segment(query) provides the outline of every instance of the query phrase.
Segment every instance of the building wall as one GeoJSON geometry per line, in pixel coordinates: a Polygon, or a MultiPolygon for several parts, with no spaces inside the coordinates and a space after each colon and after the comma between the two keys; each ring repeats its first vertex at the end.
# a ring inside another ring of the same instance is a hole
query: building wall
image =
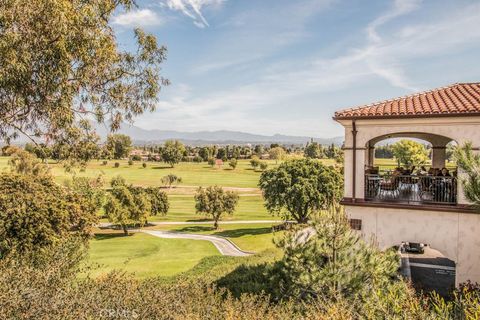
{"type": "Polygon", "coordinates": [[[457,284],[469,280],[480,282],[480,214],[429,211],[405,209],[350,206],[346,206],[346,211],[349,218],[362,219],[362,234],[366,240],[372,239],[380,248],[385,249],[399,244],[403,241],[426,243],[435,249],[440,251],[448,258],[456,262],[456,278],[457,284]]]}

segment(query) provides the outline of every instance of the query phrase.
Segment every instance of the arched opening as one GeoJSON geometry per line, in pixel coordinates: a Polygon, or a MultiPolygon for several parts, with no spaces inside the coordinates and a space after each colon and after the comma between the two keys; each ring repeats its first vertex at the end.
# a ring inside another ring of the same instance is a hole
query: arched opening
{"type": "Polygon", "coordinates": [[[376,137],[368,141],[366,145],[365,162],[365,200],[405,202],[411,204],[420,204],[424,203],[435,204],[449,204],[453,205],[457,203],[457,167],[452,157],[453,147],[456,143],[453,139],[440,135],[416,132],[399,132],[376,137]]]}

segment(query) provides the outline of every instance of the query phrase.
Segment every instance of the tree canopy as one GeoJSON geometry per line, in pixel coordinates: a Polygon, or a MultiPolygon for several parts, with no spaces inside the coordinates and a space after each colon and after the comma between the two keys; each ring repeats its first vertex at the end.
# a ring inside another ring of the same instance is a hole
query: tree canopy
{"type": "Polygon", "coordinates": [[[429,155],[428,151],[424,145],[416,141],[404,139],[392,144],[392,152],[394,156],[397,160],[399,166],[404,165],[410,167],[413,165],[418,165],[425,164],[429,159],[429,155]]]}
{"type": "Polygon", "coordinates": [[[53,178],[48,176],[36,176],[13,173],[2,173],[0,177],[0,255],[4,255],[14,250],[20,253],[39,251],[53,246],[67,238],[77,236],[86,240],[90,236],[92,228],[97,219],[96,210],[84,196],[76,191],[65,188],[56,184],[53,178]]]}
{"type": "Polygon", "coordinates": [[[343,179],[342,175],[333,167],[327,167],[318,161],[307,159],[291,160],[283,163],[276,168],[265,171],[261,174],[259,185],[263,193],[267,210],[274,214],[278,214],[282,216],[286,219],[293,219],[301,223],[307,222],[311,214],[328,207],[333,203],[338,201],[342,195],[343,179]]]}
{"type": "Polygon", "coordinates": [[[114,159],[119,159],[124,158],[128,156],[132,147],[132,143],[131,138],[127,135],[119,134],[108,135],[105,147],[113,158],[114,159]]]}
{"type": "Polygon", "coordinates": [[[176,140],[166,140],[164,146],[162,149],[162,158],[164,162],[168,163],[172,167],[174,167],[174,165],[179,163],[182,159],[185,152],[185,146],[180,141],[176,140]]]}
{"type": "Polygon", "coordinates": [[[471,143],[467,143],[460,147],[455,148],[454,153],[454,157],[456,161],[458,166],[461,170],[465,172],[465,177],[462,181],[465,196],[468,200],[474,204],[478,211],[480,211],[480,154],[474,153],[473,148],[471,143]]]}
{"type": "Polygon", "coordinates": [[[114,31],[110,23],[113,14],[119,10],[129,10],[135,5],[133,0],[112,1],[108,0],[85,1],[77,0],[33,0],[29,1],[5,0],[0,11],[0,106],[0,137],[8,141],[23,134],[35,141],[43,140],[47,142],[70,138],[70,129],[77,128],[84,131],[79,124],[80,119],[93,119],[100,122],[108,121],[110,130],[117,130],[124,121],[132,121],[135,116],[154,110],[161,87],[169,83],[162,76],[160,67],[166,56],[166,48],[157,44],[156,38],[138,28],[134,30],[137,47],[129,51],[122,50],[118,47],[114,31]]]}
{"type": "Polygon", "coordinates": [[[206,214],[212,216],[214,223],[214,228],[217,229],[218,227],[218,221],[223,214],[233,214],[234,211],[238,203],[239,198],[238,194],[232,191],[226,191],[222,188],[218,186],[210,186],[206,188],[199,187],[194,197],[196,202],[195,206],[197,213],[202,214],[206,214]]]}

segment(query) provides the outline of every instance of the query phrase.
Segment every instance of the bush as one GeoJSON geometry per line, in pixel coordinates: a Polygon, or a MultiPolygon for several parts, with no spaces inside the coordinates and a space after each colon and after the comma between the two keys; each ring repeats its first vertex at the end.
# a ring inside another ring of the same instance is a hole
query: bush
{"type": "Polygon", "coordinates": [[[201,163],[203,160],[200,156],[196,156],[193,158],[193,162],[197,163],[201,163]]]}
{"type": "Polygon", "coordinates": [[[107,160],[103,160],[102,162],[102,166],[103,164],[104,166],[108,164],[108,161],[107,160]]]}
{"type": "Polygon", "coordinates": [[[77,191],[64,188],[55,183],[52,177],[39,177],[9,173],[0,174],[0,255],[4,255],[12,251],[16,251],[23,254],[28,252],[45,250],[62,240],[70,237],[79,236],[85,240],[89,238],[93,226],[96,222],[96,208],[86,197],[77,191]]]}
{"type": "Polygon", "coordinates": [[[115,162],[114,165],[115,168],[119,168],[120,164],[121,163],[115,162]]]}
{"type": "Polygon", "coordinates": [[[136,161],[141,161],[142,159],[140,155],[133,155],[131,159],[131,160],[136,161]]]}
{"type": "Polygon", "coordinates": [[[147,167],[147,163],[145,162],[143,162],[142,165],[143,168],[146,168],[147,167]]]}
{"type": "Polygon", "coordinates": [[[238,163],[237,159],[233,158],[229,161],[229,165],[234,171],[235,169],[236,168],[238,163]]]}
{"type": "Polygon", "coordinates": [[[133,160],[129,160],[128,163],[129,166],[133,165],[133,160]]]}
{"type": "Polygon", "coordinates": [[[208,163],[212,168],[215,164],[215,158],[211,157],[213,158],[209,158],[207,162],[208,162],[208,163]]]}

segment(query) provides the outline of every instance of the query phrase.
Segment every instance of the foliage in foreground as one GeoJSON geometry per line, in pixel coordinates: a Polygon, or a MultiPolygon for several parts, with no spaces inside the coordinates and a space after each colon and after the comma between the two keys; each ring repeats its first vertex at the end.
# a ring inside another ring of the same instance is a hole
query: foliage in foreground
{"type": "Polygon", "coordinates": [[[268,170],[262,173],[259,182],[259,186],[263,193],[267,210],[273,214],[278,214],[287,220],[293,219],[300,223],[305,223],[313,213],[327,208],[332,204],[340,199],[342,193],[343,181],[342,175],[335,168],[326,166],[317,161],[308,159],[294,160],[285,162],[276,168],[268,170]]]}
{"type": "Polygon", "coordinates": [[[78,277],[79,272],[88,272],[79,267],[86,253],[78,248],[78,243],[63,243],[54,250],[48,251],[39,256],[33,255],[21,258],[12,255],[0,261],[0,304],[3,318],[8,319],[188,319],[368,319],[474,319],[479,316],[480,295],[476,292],[469,292],[451,302],[446,302],[438,298],[420,300],[415,296],[414,291],[403,282],[399,282],[383,290],[372,290],[363,301],[357,300],[350,301],[340,297],[336,299],[314,299],[306,303],[290,300],[272,303],[267,296],[260,294],[243,294],[237,298],[224,288],[218,288],[198,278],[191,280],[181,278],[171,282],[165,282],[162,278],[139,280],[125,274],[114,272],[99,278],[94,279],[87,276],[78,277]]]}
{"type": "Polygon", "coordinates": [[[2,173],[0,177],[0,256],[4,256],[13,250],[23,254],[32,251],[47,249],[62,240],[74,236],[79,236],[86,240],[90,237],[92,227],[96,221],[96,209],[89,200],[77,191],[63,187],[55,183],[51,176],[34,176],[11,173],[2,173]]]}
{"type": "Polygon", "coordinates": [[[466,178],[462,180],[464,191],[465,197],[476,206],[480,212],[480,154],[475,154],[472,148],[472,143],[467,143],[461,147],[457,147],[454,151],[454,156],[456,161],[459,168],[466,173],[466,178]]]}

